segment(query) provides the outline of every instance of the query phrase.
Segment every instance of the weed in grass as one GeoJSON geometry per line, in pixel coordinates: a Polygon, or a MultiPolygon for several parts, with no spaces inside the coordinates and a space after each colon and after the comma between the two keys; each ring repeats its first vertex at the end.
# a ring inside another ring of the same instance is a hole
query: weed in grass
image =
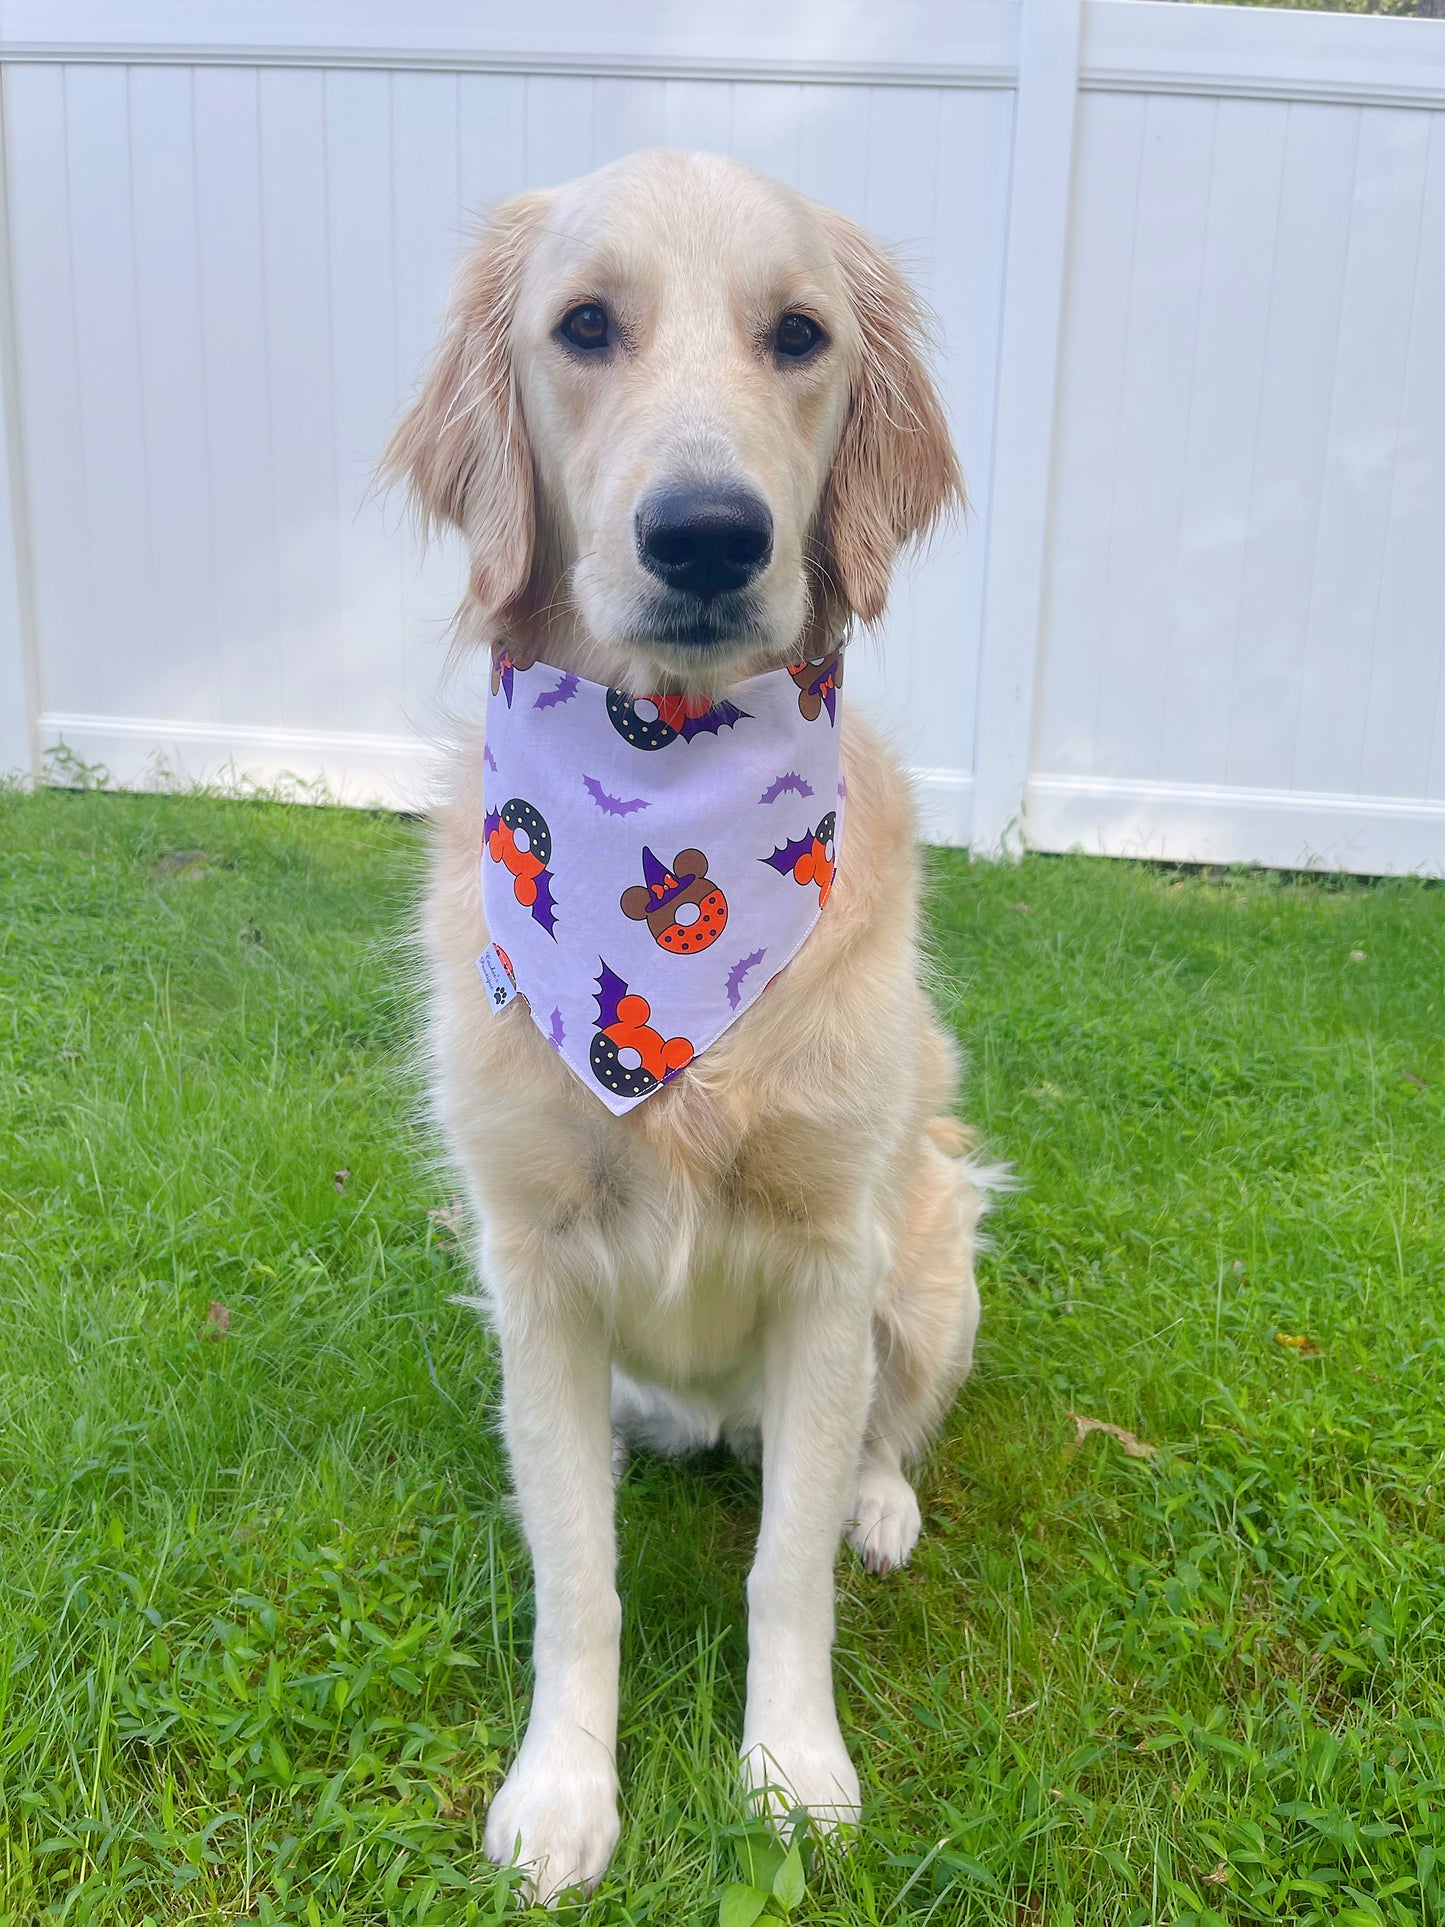
{"type": "MultiPolygon", "coordinates": [[[[559,1910],[574,1923],[714,1922],[724,1904],[802,1923],[1408,1923],[1445,1920],[1445,1676],[1441,1608],[1445,1292],[1445,890],[1038,858],[1001,870],[938,855],[932,896],[941,999],[971,1059],[966,1110],[1025,1183],[995,1216],[978,1368],[920,1484],[927,1530],[914,1567],[881,1582],[840,1561],[838,1692],[867,1800],[857,1843],[810,1842],[786,1877],[746,1828],[733,1777],[757,1474],[723,1459],[632,1463],[618,1494],[625,1621],[622,1846],[600,1890],[559,1910]]],[[[491,1420],[496,1368],[485,1335],[449,1298],[467,1285],[451,1186],[417,1133],[405,930],[421,863],[418,827],[389,817],[203,798],[5,791],[0,801],[0,1923],[479,1923],[516,1917],[515,1879],[484,1864],[481,1819],[525,1712],[530,1590],[491,1420]]]]}

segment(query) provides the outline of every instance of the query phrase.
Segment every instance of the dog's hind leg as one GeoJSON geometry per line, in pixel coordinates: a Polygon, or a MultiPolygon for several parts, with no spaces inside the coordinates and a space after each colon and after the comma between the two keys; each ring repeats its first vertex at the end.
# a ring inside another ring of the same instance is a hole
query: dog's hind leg
{"type": "Polygon", "coordinates": [[[904,1473],[897,1446],[887,1438],[871,1434],[866,1440],[859,1468],[856,1492],[846,1530],[847,1538],[868,1570],[880,1575],[908,1562],[921,1530],[921,1514],[914,1489],[904,1473]]]}
{"type": "Polygon", "coordinates": [[[926,1445],[970,1368],[980,1308],[973,1272],[974,1235],[983,1199],[960,1155],[967,1143],[953,1119],[937,1119],[925,1129],[916,1148],[894,1262],[873,1326],[875,1366],[874,1388],[847,1537],[868,1569],[881,1574],[908,1561],[922,1528],[920,1509],[902,1464],[926,1445]]]}

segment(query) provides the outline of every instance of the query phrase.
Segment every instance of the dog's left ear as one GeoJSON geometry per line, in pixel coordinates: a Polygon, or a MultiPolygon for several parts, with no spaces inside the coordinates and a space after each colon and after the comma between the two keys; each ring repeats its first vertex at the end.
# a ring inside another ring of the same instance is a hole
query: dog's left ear
{"type": "Polygon", "coordinates": [[[837,452],[824,505],[824,539],[832,574],[849,607],[865,623],[874,623],[884,611],[895,557],[907,542],[926,537],[946,513],[965,508],[964,485],[937,390],[922,357],[926,327],[918,301],[889,255],[856,223],[834,211],[820,208],[862,334],[862,362],[837,452]]]}

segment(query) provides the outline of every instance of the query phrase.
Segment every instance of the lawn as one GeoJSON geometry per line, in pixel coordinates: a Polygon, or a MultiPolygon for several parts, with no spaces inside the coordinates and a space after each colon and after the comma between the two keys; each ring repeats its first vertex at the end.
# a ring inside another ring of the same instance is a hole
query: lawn
{"type": "MultiPolygon", "coordinates": [[[[1445,1920],[1445,1550],[1445,889],[1036,858],[1002,869],[939,853],[932,906],[943,999],[970,1059],[965,1111],[1023,1180],[995,1214],[978,1366],[920,1483],[926,1533],[912,1570],[876,1582],[842,1557],[837,1669],[844,1721],[865,1782],[865,1832],[853,1851],[815,1854],[793,1919],[814,1924],[1445,1920]],[[1155,1449],[1141,1458],[1070,1416],[1112,1421],[1155,1449]]],[[[466,1283],[449,1216],[450,1186],[417,1123],[407,925],[419,878],[422,830],[392,818],[280,805],[58,792],[0,797],[0,1922],[464,1923],[509,1918],[513,1895],[480,1856],[481,1817],[525,1712],[530,1591],[494,1427],[495,1363],[483,1330],[450,1300],[466,1283]]],[[[759,1498],[755,1473],[716,1460],[632,1463],[621,1488],[623,1842],[604,1886],[563,1920],[707,1926],[750,1855],[732,1778],[744,1672],[743,1583],[759,1498]]]]}

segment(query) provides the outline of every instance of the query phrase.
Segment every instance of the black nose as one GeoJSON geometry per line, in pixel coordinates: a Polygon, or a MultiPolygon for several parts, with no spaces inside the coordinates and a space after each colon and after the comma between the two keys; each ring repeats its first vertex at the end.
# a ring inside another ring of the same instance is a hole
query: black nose
{"type": "Polygon", "coordinates": [[[657,489],[639,508],[636,519],[637,550],[643,567],[670,587],[708,600],[743,587],[767,566],[772,544],[772,518],[766,504],[753,491],[740,487],[699,487],[671,485],[657,489]]]}

